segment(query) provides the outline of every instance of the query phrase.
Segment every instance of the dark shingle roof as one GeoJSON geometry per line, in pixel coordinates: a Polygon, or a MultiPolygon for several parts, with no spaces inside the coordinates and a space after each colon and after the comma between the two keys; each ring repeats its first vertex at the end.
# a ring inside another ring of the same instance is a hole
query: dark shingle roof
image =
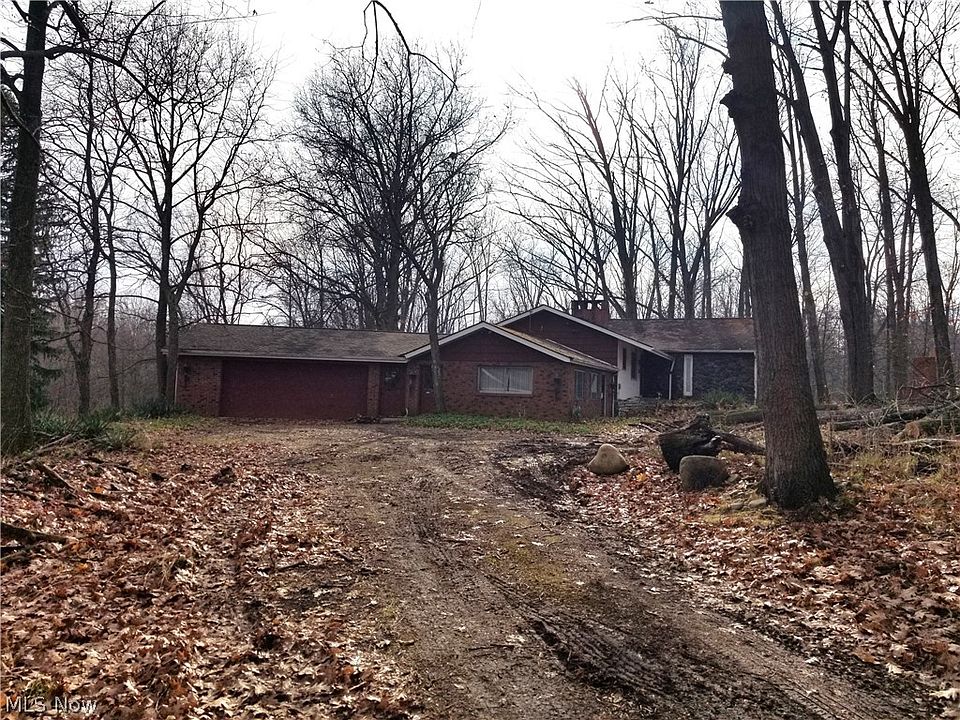
{"type": "Polygon", "coordinates": [[[529,343],[537,345],[554,353],[568,357],[571,363],[604,370],[617,370],[615,366],[569,347],[551,340],[526,334],[513,329],[500,326],[500,329],[510,334],[521,338],[529,343]]]}
{"type": "MultiPolygon", "coordinates": [[[[480,331],[485,331],[500,335],[510,340],[520,343],[551,356],[564,362],[604,370],[617,370],[616,366],[583,353],[556,342],[542,338],[533,336],[508,328],[482,321],[458,332],[441,339],[441,346],[456,341],[480,331]]],[[[429,351],[429,344],[407,352],[407,358],[417,357],[429,351]]]]}
{"type": "Polygon", "coordinates": [[[644,320],[610,320],[607,326],[613,331],[645,343],[665,352],[690,352],[733,351],[754,352],[755,346],[752,318],[713,318],[709,319],[675,320],[658,319],[644,320]]]}
{"type": "Polygon", "coordinates": [[[427,342],[429,338],[426,334],[359,330],[296,328],[254,325],[197,324],[181,330],[179,348],[181,354],[194,354],[269,358],[403,361],[402,354],[427,342]]]}

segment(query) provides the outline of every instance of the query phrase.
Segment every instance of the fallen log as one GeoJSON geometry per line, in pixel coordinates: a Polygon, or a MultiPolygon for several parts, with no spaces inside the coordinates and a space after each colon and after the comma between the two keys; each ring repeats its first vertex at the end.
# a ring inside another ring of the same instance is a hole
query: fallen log
{"type": "Polygon", "coordinates": [[[4,522],[0,522],[0,536],[8,539],[12,539],[24,544],[33,544],[41,542],[51,542],[61,544],[66,544],[71,542],[71,538],[64,536],[58,535],[32,530],[4,522]]]}
{"type": "Polygon", "coordinates": [[[871,411],[850,417],[848,412],[846,417],[842,415],[831,420],[830,425],[831,430],[839,431],[897,423],[904,423],[923,418],[937,411],[937,407],[916,407],[914,408],[890,408],[879,411],[871,411]]]}
{"type": "Polygon", "coordinates": [[[658,437],[658,443],[665,461],[674,472],[678,472],[682,458],[691,455],[702,455],[715,456],[724,448],[743,454],[765,454],[764,447],[737,435],[716,430],[709,425],[709,417],[702,413],[686,426],[677,430],[661,433],[658,437]]]}
{"type": "Polygon", "coordinates": [[[46,464],[36,459],[32,464],[45,477],[48,484],[62,488],[70,495],[74,497],[78,496],[77,490],[56,471],[46,464]]]}

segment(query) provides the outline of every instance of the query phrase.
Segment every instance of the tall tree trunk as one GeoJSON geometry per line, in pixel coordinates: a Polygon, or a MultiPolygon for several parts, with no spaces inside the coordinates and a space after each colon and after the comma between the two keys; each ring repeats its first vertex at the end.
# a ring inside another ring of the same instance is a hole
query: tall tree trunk
{"type": "Polygon", "coordinates": [[[910,180],[915,202],[916,217],[921,239],[921,251],[923,255],[927,281],[934,343],[939,382],[950,384],[955,380],[948,325],[943,293],[943,286],[937,251],[934,210],[920,126],[911,123],[903,128],[906,142],[910,180]]]}
{"type": "Polygon", "coordinates": [[[708,234],[704,241],[704,247],[702,273],[703,273],[702,284],[702,317],[707,318],[713,318],[712,266],[711,247],[711,240],[708,234]]]}
{"type": "MultiPolygon", "coordinates": [[[[871,313],[866,293],[866,273],[860,241],[859,211],[851,211],[850,227],[844,227],[838,213],[827,161],[822,147],[811,107],[802,67],[794,52],[789,33],[778,4],[773,2],[771,6],[782,37],[782,47],[794,78],[795,96],[793,103],[799,130],[809,161],[814,194],[818,206],[823,232],[823,238],[829,254],[837,289],[841,321],[847,350],[847,389],[852,399],[857,402],[873,399],[873,361],[871,313]]],[[[843,133],[842,120],[837,118],[831,134],[843,133]]],[[[845,196],[845,188],[841,193],[842,203],[845,196]]],[[[851,201],[856,204],[855,192],[851,201]]]]}
{"type": "Polygon", "coordinates": [[[435,408],[438,413],[446,413],[446,408],[443,379],[439,340],[439,288],[434,289],[428,289],[427,308],[427,326],[431,351],[431,368],[435,400],[435,408]]]}
{"type": "Polygon", "coordinates": [[[19,114],[24,126],[19,128],[13,190],[10,198],[7,261],[5,277],[2,338],[3,348],[0,370],[3,397],[0,406],[0,421],[2,425],[2,448],[4,453],[17,453],[28,447],[33,441],[31,401],[31,360],[32,316],[34,308],[33,284],[35,244],[34,239],[41,156],[39,137],[47,25],[50,8],[47,1],[31,0],[29,7],[29,19],[25,48],[30,54],[23,58],[22,87],[19,98],[19,114]]]}
{"type": "Polygon", "coordinates": [[[121,402],[119,382],[119,371],[117,353],[117,337],[116,314],[117,292],[117,270],[112,221],[112,213],[106,236],[108,252],[107,256],[109,275],[109,281],[107,303],[106,333],[108,382],[111,408],[118,411],[121,407],[121,402]]]}
{"type": "Polygon", "coordinates": [[[157,391],[157,399],[166,400],[168,393],[167,381],[168,377],[168,356],[165,352],[167,348],[168,314],[172,291],[170,280],[170,270],[172,247],[172,170],[168,170],[164,195],[159,213],[160,227],[160,256],[158,286],[158,297],[155,324],[155,348],[157,391]]]}
{"type": "MultiPolygon", "coordinates": [[[[903,311],[903,278],[898,261],[891,194],[884,144],[879,128],[879,121],[874,104],[870,109],[874,130],[872,138],[878,161],[878,174],[877,178],[885,272],[885,287],[886,299],[885,308],[888,343],[887,354],[889,372],[888,395],[893,400],[909,380],[908,355],[907,320],[903,311]]],[[[911,196],[908,192],[906,204],[910,204],[911,196]]]]}
{"type": "Polygon", "coordinates": [[[176,381],[179,350],[179,335],[180,317],[179,310],[180,294],[171,288],[169,295],[170,301],[168,307],[168,322],[166,350],[166,363],[165,394],[163,398],[167,408],[173,408],[176,402],[176,381]]]}
{"type": "Polygon", "coordinates": [[[93,347],[93,329],[96,310],[96,288],[102,251],[100,212],[101,197],[94,184],[94,171],[92,165],[94,146],[95,125],[98,119],[95,114],[93,101],[94,85],[93,59],[88,57],[85,93],[86,126],[83,175],[89,210],[90,253],[85,270],[83,302],[79,326],[80,342],[79,356],[76,363],[79,400],[78,411],[81,416],[87,415],[91,408],[91,362],[93,347]]]}
{"type": "Polygon", "coordinates": [[[834,496],[837,492],[828,468],[809,381],[796,282],[793,271],[786,179],[776,90],[764,5],[760,2],[720,2],[729,57],[723,68],[732,76],[733,88],[723,99],[736,128],[741,148],[741,191],[738,203],[728,214],[738,227],[752,269],[751,287],[754,300],[754,324],[757,340],[760,407],[764,409],[766,445],[766,484],[772,499],[783,508],[797,508],[824,496],[834,496]]]}
{"type": "Polygon", "coordinates": [[[752,317],[752,305],[749,257],[744,252],[742,263],[738,293],[737,316],[743,318],[748,317],[752,317]]]}
{"type": "Polygon", "coordinates": [[[788,107],[787,117],[789,146],[795,222],[794,233],[797,244],[798,263],[800,269],[802,304],[802,316],[806,327],[807,343],[812,369],[817,402],[823,404],[829,402],[829,389],[827,385],[820,341],[820,335],[816,305],[812,289],[806,240],[804,217],[806,178],[802,152],[798,151],[798,138],[794,131],[794,122],[792,114],[788,107]]]}

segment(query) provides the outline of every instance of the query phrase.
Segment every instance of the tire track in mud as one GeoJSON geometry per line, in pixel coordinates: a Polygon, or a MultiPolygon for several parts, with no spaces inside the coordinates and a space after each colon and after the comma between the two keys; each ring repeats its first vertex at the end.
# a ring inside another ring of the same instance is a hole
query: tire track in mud
{"type": "Polygon", "coordinates": [[[386,548],[376,562],[390,569],[390,581],[368,579],[370,592],[397,606],[402,624],[416,639],[397,660],[417,664],[431,712],[440,717],[570,717],[617,718],[628,717],[881,720],[922,716],[903,697],[868,696],[844,680],[831,678],[770,639],[696,606],[678,590],[653,596],[622,558],[611,558],[618,539],[583,524],[559,477],[591,447],[585,443],[505,442],[492,436],[415,432],[392,427],[379,442],[366,442],[345,458],[348,475],[328,498],[340,502],[344,519],[372,545],[386,548]],[[363,455],[390,459],[390,472],[374,484],[365,474],[363,455]]]}

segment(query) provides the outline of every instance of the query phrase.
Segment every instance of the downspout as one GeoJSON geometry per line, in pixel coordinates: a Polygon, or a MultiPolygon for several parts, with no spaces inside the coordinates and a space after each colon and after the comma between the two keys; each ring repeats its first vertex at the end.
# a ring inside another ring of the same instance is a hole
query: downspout
{"type": "Polygon", "coordinates": [[[672,401],[672,392],[673,380],[674,368],[676,359],[675,357],[671,359],[671,364],[669,372],[668,393],[668,401],[672,401]]]}

